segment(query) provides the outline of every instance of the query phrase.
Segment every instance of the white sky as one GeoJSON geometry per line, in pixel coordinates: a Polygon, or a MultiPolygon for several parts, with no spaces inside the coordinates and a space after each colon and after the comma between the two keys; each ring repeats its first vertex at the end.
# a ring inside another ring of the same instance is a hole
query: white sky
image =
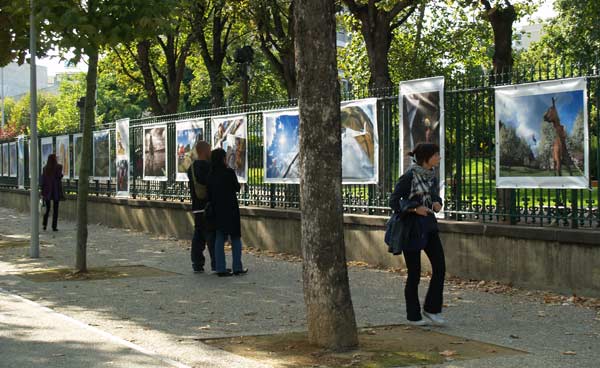
{"type": "MultiPolygon", "coordinates": [[[[61,62],[57,56],[52,58],[45,58],[37,60],[38,65],[42,65],[47,67],[49,76],[66,71],[78,70],[83,72],[87,71],[87,65],[84,63],[80,63],[75,67],[66,67],[64,61],[61,62]]],[[[537,12],[532,15],[531,18],[525,19],[518,23],[515,27],[521,27],[541,19],[546,19],[557,15],[553,9],[554,0],[545,0],[537,12]]]]}

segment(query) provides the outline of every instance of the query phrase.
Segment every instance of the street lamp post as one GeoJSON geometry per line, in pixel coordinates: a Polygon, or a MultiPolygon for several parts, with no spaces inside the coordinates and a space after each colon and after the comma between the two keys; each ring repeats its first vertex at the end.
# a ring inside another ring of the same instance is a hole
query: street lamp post
{"type": "Polygon", "coordinates": [[[30,107],[31,111],[30,130],[30,154],[29,158],[30,170],[30,200],[31,222],[31,233],[30,256],[33,258],[39,258],[39,212],[38,208],[39,198],[39,191],[38,184],[39,180],[38,159],[38,145],[37,122],[37,86],[36,63],[36,41],[35,10],[34,0],[31,0],[30,29],[30,54],[31,58],[30,63],[30,107]]]}

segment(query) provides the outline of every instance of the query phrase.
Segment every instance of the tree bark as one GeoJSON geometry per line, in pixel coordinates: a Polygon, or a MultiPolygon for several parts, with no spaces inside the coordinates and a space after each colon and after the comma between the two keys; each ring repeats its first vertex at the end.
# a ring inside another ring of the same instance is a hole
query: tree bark
{"type": "Polygon", "coordinates": [[[361,26],[361,33],[365,41],[369,60],[370,78],[369,85],[371,89],[379,89],[392,87],[392,83],[389,71],[388,61],[388,57],[394,30],[404,23],[415,10],[419,0],[397,0],[389,10],[386,10],[379,4],[380,0],[371,0],[366,4],[359,3],[355,0],[344,0],[350,11],[360,22],[361,26]],[[401,12],[406,12],[400,19],[396,19],[401,12]]]}
{"type": "Polygon", "coordinates": [[[313,344],[338,351],[350,349],[358,345],[355,317],[350,292],[345,253],[343,229],[341,146],[340,95],[336,55],[335,0],[306,0],[298,3],[295,9],[295,46],[300,118],[301,216],[301,239],[303,259],[303,285],[307,316],[309,342],[313,344]]]}
{"type": "Polygon", "coordinates": [[[80,273],[87,272],[87,239],[88,233],[87,226],[88,222],[87,205],[89,190],[89,177],[92,158],[92,132],[95,120],[96,91],[97,85],[98,55],[98,48],[96,47],[88,52],[89,61],[86,79],[86,95],[84,111],[83,141],[82,154],[79,174],[77,204],[77,216],[76,271],[80,273]]]}
{"type": "Polygon", "coordinates": [[[488,0],[483,0],[482,2],[486,10],[485,14],[492,27],[494,35],[494,45],[493,66],[495,74],[510,73],[512,69],[514,61],[512,54],[512,38],[513,32],[512,28],[513,24],[516,19],[516,12],[514,6],[507,0],[505,0],[505,7],[498,6],[492,7],[488,0]]]}

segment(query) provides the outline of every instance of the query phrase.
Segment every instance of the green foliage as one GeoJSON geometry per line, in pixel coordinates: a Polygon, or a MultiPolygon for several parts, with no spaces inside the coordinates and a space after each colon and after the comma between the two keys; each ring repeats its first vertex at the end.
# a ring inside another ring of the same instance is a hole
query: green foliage
{"type": "Polygon", "coordinates": [[[520,56],[522,64],[552,63],[556,61],[564,63],[565,62],[580,63],[584,65],[591,65],[600,61],[600,28],[598,24],[600,17],[600,2],[596,0],[555,0],[555,9],[558,13],[556,17],[545,22],[543,29],[545,33],[541,40],[533,45],[520,56]]]}

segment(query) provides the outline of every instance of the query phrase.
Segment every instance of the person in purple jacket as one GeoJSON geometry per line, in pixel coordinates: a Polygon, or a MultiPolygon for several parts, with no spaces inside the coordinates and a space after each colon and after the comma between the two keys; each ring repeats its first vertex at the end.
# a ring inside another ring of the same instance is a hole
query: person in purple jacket
{"type": "Polygon", "coordinates": [[[52,231],[58,231],[57,226],[59,203],[61,199],[62,187],[62,165],[57,163],[57,159],[55,154],[50,154],[48,157],[47,163],[42,172],[41,181],[42,192],[41,194],[45,204],[46,210],[43,219],[43,230],[46,230],[47,226],[50,209],[50,203],[53,203],[52,231]]]}

